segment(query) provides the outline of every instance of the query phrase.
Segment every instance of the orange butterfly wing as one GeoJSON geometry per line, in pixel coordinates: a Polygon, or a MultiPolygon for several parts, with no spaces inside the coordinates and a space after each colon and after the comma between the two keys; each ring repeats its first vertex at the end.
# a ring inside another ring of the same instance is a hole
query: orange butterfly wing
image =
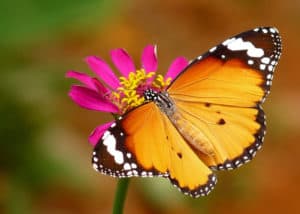
{"type": "Polygon", "coordinates": [[[255,155],[257,150],[261,148],[265,132],[265,117],[261,105],[270,88],[274,67],[277,63],[281,51],[280,38],[277,31],[273,28],[269,29],[265,28],[257,31],[247,32],[226,41],[213,49],[200,59],[196,59],[186,70],[181,73],[169,88],[168,92],[175,104],[178,112],[182,120],[189,121],[192,126],[192,133],[199,132],[199,142],[204,142],[203,149],[194,146],[193,149],[204,162],[213,169],[232,169],[241,165],[249,161],[255,155]],[[229,51],[230,42],[236,42],[238,38],[243,38],[240,43],[241,47],[233,47],[242,49],[239,51],[229,51]],[[250,57],[248,52],[251,50],[256,50],[258,55],[260,50],[264,50],[264,54],[259,57],[250,57]],[[204,154],[204,151],[211,151],[211,154],[204,154]],[[267,33],[263,32],[267,29],[267,33]],[[245,47],[243,50],[243,43],[245,47]],[[260,49],[258,47],[264,47],[260,49]]]}
{"type": "Polygon", "coordinates": [[[227,61],[223,61],[220,59],[210,56],[194,63],[181,75],[173,83],[168,90],[171,97],[178,100],[190,102],[213,103],[221,105],[245,107],[254,107],[262,99],[265,90],[263,86],[265,82],[263,73],[248,66],[238,59],[230,59],[227,61]]]}
{"type": "Polygon", "coordinates": [[[194,197],[208,194],[212,189],[216,182],[216,178],[211,171],[198,157],[193,150],[189,147],[170,121],[153,102],[141,106],[128,113],[104,134],[102,139],[105,144],[113,145],[113,142],[118,142],[112,150],[100,143],[96,146],[93,158],[93,162],[96,169],[103,173],[114,176],[123,177],[138,176],[147,177],[156,175],[167,177],[172,181],[172,183],[181,189],[181,191],[194,197]],[[115,169],[116,173],[112,174],[111,169],[115,169]],[[122,161],[117,162],[116,160],[120,159],[120,154],[122,161]],[[123,154],[117,153],[122,151],[123,154]]]}
{"type": "Polygon", "coordinates": [[[179,187],[181,191],[194,197],[208,194],[216,183],[216,178],[210,169],[231,169],[249,161],[261,146],[265,132],[265,118],[261,105],[269,92],[272,81],[274,68],[278,61],[281,51],[281,42],[277,30],[273,28],[258,28],[238,35],[220,44],[195,60],[176,78],[167,90],[169,94],[167,101],[175,105],[174,114],[167,115],[155,102],[146,103],[132,110],[121,117],[105,132],[94,149],[92,161],[94,168],[102,173],[117,177],[124,177],[139,176],[143,177],[162,176],[169,178],[173,184],[179,187]]]}

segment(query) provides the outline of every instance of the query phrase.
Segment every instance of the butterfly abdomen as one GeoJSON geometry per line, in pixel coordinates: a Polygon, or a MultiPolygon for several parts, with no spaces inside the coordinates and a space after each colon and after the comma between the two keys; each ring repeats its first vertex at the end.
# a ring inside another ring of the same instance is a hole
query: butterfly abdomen
{"type": "Polygon", "coordinates": [[[179,112],[175,110],[173,115],[169,117],[173,124],[187,142],[187,143],[195,149],[207,155],[212,156],[214,155],[214,149],[208,138],[195,126],[181,115],[180,112],[179,112]]]}
{"type": "Polygon", "coordinates": [[[154,102],[160,109],[164,114],[166,114],[172,123],[182,136],[187,142],[187,143],[195,149],[205,154],[210,156],[214,155],[214,149],[208,138],[195,126],[189,121],[185,118],[176,110],[176,106],[172,99],[169,96],[167,92],[157,92],[153,90],[149,89],[144,92],[144,96],[146,100],[150,101],[154,101],[154,102]]]}

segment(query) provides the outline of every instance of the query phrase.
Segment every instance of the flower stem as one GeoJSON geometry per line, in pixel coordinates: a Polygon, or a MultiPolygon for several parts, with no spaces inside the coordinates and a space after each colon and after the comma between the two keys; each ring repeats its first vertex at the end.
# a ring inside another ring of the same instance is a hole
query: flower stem
{"type": "Polygon", "coordinates": [[[122,214],[123,212],[124,203],[126,198],[126,195],[129,183],[129,178],[123,178],[118,180],[117,188],[114,201],[113,210],[113,214],[122,214]]]}

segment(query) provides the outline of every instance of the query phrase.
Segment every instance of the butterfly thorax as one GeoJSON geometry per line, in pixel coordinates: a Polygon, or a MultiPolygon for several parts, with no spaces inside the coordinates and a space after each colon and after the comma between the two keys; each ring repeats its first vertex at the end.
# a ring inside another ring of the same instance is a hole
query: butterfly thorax
{"type": "Polygon", "coordinates": [[[153,101],[159,108],[169,119],[175,127],[187,142],[191,146],[196,150],[208,155],[214,155],[214,150],[212,145],[209,140],[198,128],[188,121],[188,119],[184,118],[182,114],[178,111],[174,102],[166,91],[162,92],[158,92],[151,89],[149,89],[144,92],[144,97],[146,101],[153,101]]]}
{"type": "Polygon", "coordinates": [[[166,114],[169,118],[173,116],[175,112],[175,107],[174,103],[169,96],[170,95],[166,92],[158,92],[152,89],[147,89],[144,93],[144,97],[146,101],[152,101],[159,107],[162,112],[166,114]]]}

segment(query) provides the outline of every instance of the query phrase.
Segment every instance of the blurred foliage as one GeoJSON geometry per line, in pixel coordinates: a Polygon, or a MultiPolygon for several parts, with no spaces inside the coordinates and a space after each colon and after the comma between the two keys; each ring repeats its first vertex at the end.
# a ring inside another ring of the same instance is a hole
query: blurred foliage
{"type": "Polygon", "coordinates": [[[0,18],[0,56],[1,74],[3,82],[0,87],[0,113],[1,117],[0,130],[1,144],[0,167],[0,185],[4,191],[0,199],[0,213],[32,213],[35,208],[34,202],[37,195],[48,192],[52,186],[61,185],[79,189],[83,181],[74,170],[74,166],[52,154],[56,152],[49,152],[49,147],[42,141],[45,131],[59,120],[56,116],[59,112],[54,106],[61,96],[66,98],[67,83],[64,77],[64,72],[68,69],[62,65],[62,61],[53,64],[37,61],[37,54],[33,44],[54,41],[65,32],[72,31],[72,32],[88,30],[90,26],[96,26],[92,19],[96,19],[98,27],[103,23],[106,16],[110,14],[114,7],[115,1],[102,0],[76,1],[46,1],[29,0],[25,1],[13,0],[0,2],[1,13],[0,18]],[[69,180],[70,176],[75,178],[69,180]]]}
{"type": "Polygon", "coordinates": [[[112,11],[115,1],[103,0],[90,0],[86,1],[72,0],[66,0],[62,1],[56,0],[45,0],[41,1],[37,0],[12,0],[10,1],[1,1],[0,4],[1,11],[0,18],[0,39],[0,45],[13,46],[35,41],[38,39],[46,41],[48,39],[53,40],[53,37],[58,33],[76,28],[77,30],[80,25],[83,29],[88,29],[88,26],[94,26],[93,19],[102,20],[112,11]]]}

